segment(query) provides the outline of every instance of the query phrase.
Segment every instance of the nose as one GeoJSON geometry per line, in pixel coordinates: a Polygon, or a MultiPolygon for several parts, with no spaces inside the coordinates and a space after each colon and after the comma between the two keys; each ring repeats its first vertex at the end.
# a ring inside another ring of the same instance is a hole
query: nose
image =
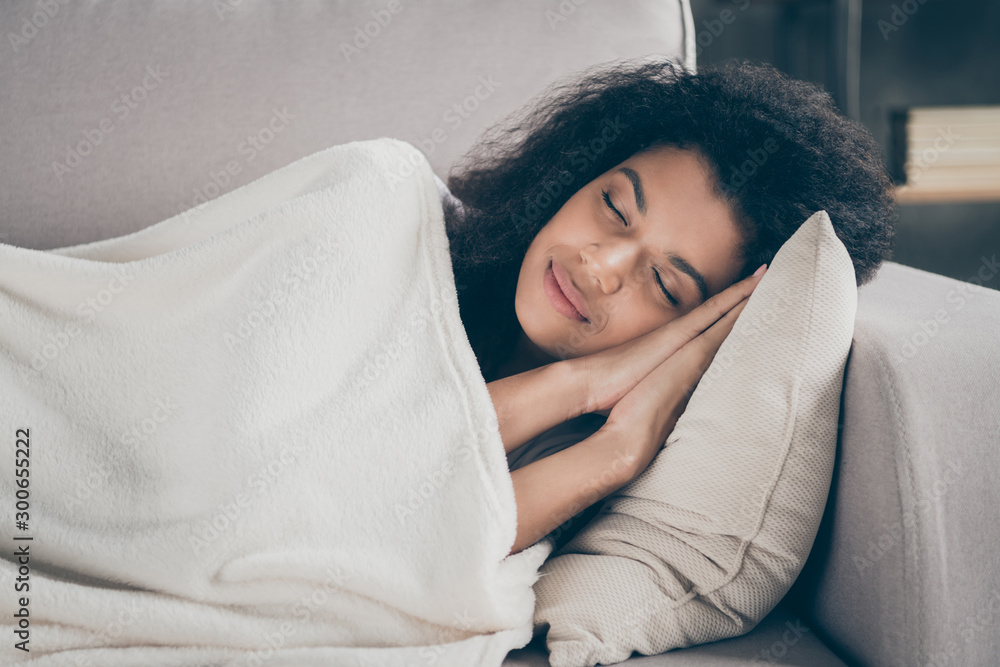
{"type": "Polygon", "coordinates": [[[629,254],[623,245],[609,244],[591,244],[580,250],[586,273],[598,282],[602,293],[611,294],[622,288],[622,276],[628,272],[630,263],[629,254]]]}

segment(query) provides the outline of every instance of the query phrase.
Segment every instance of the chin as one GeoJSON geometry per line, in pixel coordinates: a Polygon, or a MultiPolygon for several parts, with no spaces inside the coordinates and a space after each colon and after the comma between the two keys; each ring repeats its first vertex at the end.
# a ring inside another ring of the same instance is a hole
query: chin
{"type": "Polygon", "coordinates": [[[555,360],[558,343],[551,345],[545,341],[551,340],[548,328],[541,331],[526,328],[521,324],[521,329],[526,340],[529,351],[535,357],[547,357],[549,361],[555,360]]]}
{"type": "Polygon", "coordinates": [[[572,322],[554,310],[543,290],[539,290],[533,303],[526,304],[521,300],[515,299],[515,312],[521,331],[529,344],[530,350],[535,357],[545,357],[543,364],[585,355],[570,342],[581,335],[575,332],[575,324],[584,324],[572,322]]]}

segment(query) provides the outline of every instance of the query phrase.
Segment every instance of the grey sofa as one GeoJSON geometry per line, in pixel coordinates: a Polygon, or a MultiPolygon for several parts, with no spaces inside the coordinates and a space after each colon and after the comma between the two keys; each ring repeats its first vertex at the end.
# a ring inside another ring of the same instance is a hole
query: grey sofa
{"type": "MultiPolygon", "coordinates": [[[[2,3],[0,10],[4,39],[0,83],[0,242],[43,249],[107,238],[144,228],[325,147],[353,140],[392,135],[418,145],[442,178],[481,131],[562,75],[615,58],[663,53],[694,67],[696,31],[687,1],[549,0],[527,4],[462,0],[270,3],[242,0],[207,2],[2,3]]],[[[790,593],[758,627],[743,637],[626,661],[631,665],[992,665],[1000,654],[1000,493],[994,479],[1000,468],[1000,278],[996,249],[988,249],[978,274],[962,282],[890,263],[860,293],[856,332],[845,379],[838,460],[827,511],[809,562],[790,593]]],[[[543,636],[510,653],[504,665],[548,665],[543,636]]]]}

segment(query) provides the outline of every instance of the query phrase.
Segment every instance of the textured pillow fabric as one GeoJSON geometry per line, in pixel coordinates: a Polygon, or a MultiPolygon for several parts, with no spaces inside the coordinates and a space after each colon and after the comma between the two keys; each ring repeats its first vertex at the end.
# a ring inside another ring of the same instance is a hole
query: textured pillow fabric
{"type": "Polygon", "coordinates": [[[852,339],[857,293],[853,264],[824,210],[812,215],[781,248],[700,382],[661,452],[641,475],[608,497],[594,519],[542,565],[536,585],[535,634],[548,628],[546,641],[552,667],[581,667],[625,661],[635,650],[645,655],[746,634],[783,598],[803,566],[814,540],[829,491],[834,461],[843,373],[852,339]]]}

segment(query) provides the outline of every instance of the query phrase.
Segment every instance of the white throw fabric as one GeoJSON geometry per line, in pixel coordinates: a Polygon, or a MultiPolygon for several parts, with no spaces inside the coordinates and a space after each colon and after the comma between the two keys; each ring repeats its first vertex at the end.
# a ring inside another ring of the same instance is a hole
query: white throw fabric
{"type": "Polygon", "coordinates": [[[0,461],[0,585],[0,664],[54,665],[500,665],[507,652],[530,641],[537,570],[552,549],[546,541],[508,557],[516,532],[515,498],[493,407],[460,319],[442,211],[432,170],[418,149],[391,138],[343,144],[315,153],[202,205],[128,236],[44,252],[0,244],[0,383],[4,453],[0,461]],[[16,649],[21,595],[28,601],[30,653],[16,649]],[[16,429],[27,429],[28,465],[15,463],[16,429]],[[16,529],[17,491],[27,502],[27,530],[16,529]],[[26,547],[30,553],[20,574],[15,550],[26,547]],[[28,590],[13,592],[26,569],[28,590]]]}

